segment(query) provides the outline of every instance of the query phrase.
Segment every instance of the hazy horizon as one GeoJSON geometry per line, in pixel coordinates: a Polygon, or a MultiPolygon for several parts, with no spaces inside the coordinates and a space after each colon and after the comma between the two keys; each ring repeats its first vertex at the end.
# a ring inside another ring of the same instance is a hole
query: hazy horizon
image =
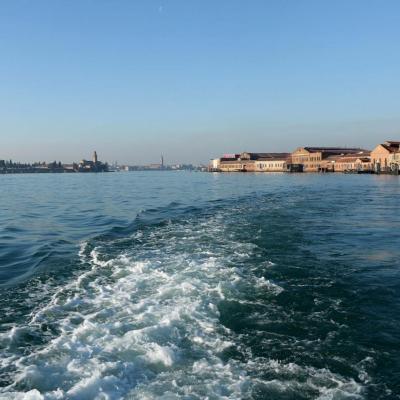
{"type": "Polygon", "coordinates": [[[130,164],[158,163],[162,153],[166,163],[203,163],[224,153],[247,151],[290,151],[304,145],[355,146],[370,149],[386,139],[399,140],[400,54],[396,51],[400,37],[400,3],[395,1],[339,1],[335,2],[303,1],[254,1],[246,5],[239,1],[204,2],[164,1],[137,1],[30,2],[22,1],[3,1],[0,17],[0,49],[2,56],[0,67],[0,158],[24,162],[57,160],[69,162],[91,157],[93,150],[97,150],[100,160],[130,164]]]}

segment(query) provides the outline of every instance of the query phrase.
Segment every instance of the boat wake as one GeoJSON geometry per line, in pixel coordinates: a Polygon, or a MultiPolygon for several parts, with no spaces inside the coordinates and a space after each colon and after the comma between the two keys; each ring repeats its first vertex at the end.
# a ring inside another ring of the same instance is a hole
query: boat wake
{"type": "Polygon", "coordinates": [[[0,391],[1,399],[166,399],[227,399],[274,398],[362,399],[362,385],[323,368],[306,367],[254,355],[242,340],[241,334],[227,327],[221,320],[221,304],[253,304],[262,308],[266,301],[282,294],[285,289],[264,275],[274,260],[258,260],[261,268],[252,268],[251,260],[257,257],[257,245],[236,235],[232,228],[234,211],[217,211],[212,215],[194,216],[156,225],[143,226],[125,237],[94,239],[83,243],[79,254],[82,271],[56,290],[48,302],[33,312],[27,324],[15,326],[0,335],[2,349],[1,371],[5,371],[7,384],[0,391]],[[20,340],[27,335],[38,336],[36,344],[21,350],[20,340]]]}

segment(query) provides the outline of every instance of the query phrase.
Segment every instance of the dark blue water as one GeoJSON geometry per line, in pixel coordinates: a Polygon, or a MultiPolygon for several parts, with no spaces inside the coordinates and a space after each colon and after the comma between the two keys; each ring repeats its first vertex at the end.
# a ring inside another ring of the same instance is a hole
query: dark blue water
{"type": "Polygon", "coordinates": [[[0,399],[400,399],[400,178],[389,176],[286,174],[221,174],[166,172],[137,172],[133,173],[57,175],[20,175],[0,177],[0,399]]]}

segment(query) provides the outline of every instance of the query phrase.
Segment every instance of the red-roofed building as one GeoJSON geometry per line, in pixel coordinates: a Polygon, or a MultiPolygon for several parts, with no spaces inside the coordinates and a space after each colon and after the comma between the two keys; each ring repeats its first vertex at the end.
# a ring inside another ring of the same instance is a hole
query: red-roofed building
{"type": "Polygon", "coordinates": [[[291,155],[291,163],[294,165],[301,165],[304,172],[318,172],[326,170],[331,170],[329,157],[333,157],[352,155],[357,155],[361,157],[369,151],[358,148],[323,147],[298,147],[291,155]]]}
{"type": "Polygon", "coordinates": [[[379,173],[382,172],[399,172],[400,156],[400,141],[385,141],[384,143],[377,145],[371,153],[371,161],[375,172],[379,173]]]}

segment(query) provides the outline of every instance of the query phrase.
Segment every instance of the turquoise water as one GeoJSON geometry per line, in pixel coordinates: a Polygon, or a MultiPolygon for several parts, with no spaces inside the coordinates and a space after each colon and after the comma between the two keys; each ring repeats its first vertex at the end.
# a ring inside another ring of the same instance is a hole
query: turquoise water
{"type": "Polygon", "coordinates": [[[1,176],[0,230],[0,399],[400,399],[400,178],[392,176],[288,174],[217,174],[174,172],[134,172],[106,174],[20,175],[1,176]]]}

